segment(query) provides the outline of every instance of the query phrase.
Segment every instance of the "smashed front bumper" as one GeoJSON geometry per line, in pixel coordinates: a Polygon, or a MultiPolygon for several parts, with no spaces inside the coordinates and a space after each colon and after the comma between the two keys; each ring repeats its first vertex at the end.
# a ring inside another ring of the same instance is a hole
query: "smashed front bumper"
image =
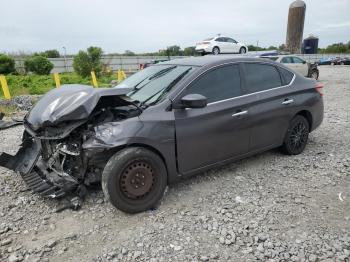
{"type": "Polygon", "coordinates": [[[41,147],[40,140],[36,139],[25,139],[20,148],[14,156],[6,153],[0,153],[0,166],[4,167],[19,173],[29,188],[35,192],[47,197],[56,198],[64,196],[65,192],[63,188],[59,188],[48,181],[40,175],[40,167],[37,165],[41,154],[41,147]]]}

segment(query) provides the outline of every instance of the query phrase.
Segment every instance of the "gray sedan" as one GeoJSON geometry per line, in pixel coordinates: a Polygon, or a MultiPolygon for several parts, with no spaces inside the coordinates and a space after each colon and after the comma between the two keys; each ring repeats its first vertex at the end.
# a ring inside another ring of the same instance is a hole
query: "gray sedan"
{"type": "Polygon", "coordinates": [[[323,119],[322,85],[314,80],[305,78],[279,63],[263,59],[223,56],[206,56],[174,60],[151,66],[133,75],[114,88],[104,88],[96,89],[83,85],[63,86],[47,93],[28,114],[24,121],[25,129],[22,146],[15,156],[4,153],[0,156],[0,165],[19,172],[30,188],[41,195],[57,198],[72,192],[82,197],[90,184],[101,183],[105,196],[116,207],[125,212],[134,213],[153,208],[162,197],[167,185],[213,167],[278,147],[286,154],[293,155],[302,153],[307,143],[309,133],[318,127],[323,119]]]}

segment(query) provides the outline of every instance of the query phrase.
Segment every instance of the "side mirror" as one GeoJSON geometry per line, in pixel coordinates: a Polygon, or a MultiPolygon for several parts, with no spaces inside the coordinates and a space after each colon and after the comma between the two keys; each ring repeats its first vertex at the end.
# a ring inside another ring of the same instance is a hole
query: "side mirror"
{"type": "Polygon", "coordinates": [[[205,96],[198,94],[188,94],[181,98],[180,103],[173,106],[174,109],[196,108],[202,108],[206,107],[207,103],[207,99],[205,96]]]}
{"type": "Polygon", "coordinates": [[[306,61],[301,62],[304,64],[306,64],[306,61]]]}

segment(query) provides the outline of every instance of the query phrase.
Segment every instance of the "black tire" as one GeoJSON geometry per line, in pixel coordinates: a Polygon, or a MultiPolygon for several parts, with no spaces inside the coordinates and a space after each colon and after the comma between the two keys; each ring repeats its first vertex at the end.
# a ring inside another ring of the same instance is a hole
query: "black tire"
{"type": "Polygon", "coordinates": [[[220,54],[220,50],[219,47],[214,47],[212,51],[212,54],[215,55],[219,55],[220,54]]]}
{"type": "Polygon", "coordinates": [[[240,54],[246,54],[246,48],[242,47],[241,47],[239,51],[240,54]]]}
{"type": "Polygon", "coordinates": [[[207,54],[204,52],[199,53],[202,55],[200,56],[205,56],[207,54]]]}
{"type": "Polygon", "coordinates": [[[310,76],[310,78],[314,78],[312,79],[318,80],[319,76],[319,72],[316,70],[312,70],[310,76]]]}
{"type": "Polygon", "coordinates": [[[148,210],[156,206],[156,205],[163,196],[167,183],[167,172],[164,164],[162,160],[158,155],[147,149],[140,147],[130,147],[122,150],[113,155],[106,164],[102,176],[102,188],[105,196],[111,203],[113,205],[120,210],[129,213],[136,213],[148,210]]]}
{"type": "Polygon", "coordinates": [[[297,155],[301,153],[302,153],[306,146],[308,139],[310,128],[309,124],[306,118],[300,115],[296,115],[291,121],[285,136],[284,142],[282,146],[282,150],[285,154],[290,155],[297,155]]]}

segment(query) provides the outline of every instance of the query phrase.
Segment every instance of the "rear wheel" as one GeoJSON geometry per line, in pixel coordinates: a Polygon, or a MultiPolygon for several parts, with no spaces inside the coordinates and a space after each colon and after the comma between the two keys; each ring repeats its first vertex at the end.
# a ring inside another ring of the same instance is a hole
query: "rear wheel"
{"type": "Polygon", "coordinates": [[[302,153],[306,146],[308,140],[309,130],[310,129],[309,124],[305,117],[301,116],[302,115],[298,115],[292,119],[289,126],[285,136],[284,142],[282,146],[282,149],[285,154],[292,155],[296,155],[302,153]]]}
{"type": "Polygon", "coordinates": [[[216,55],[220,54],[220,51],[219,47],[214,47],[212,51],[213,54],[216,55]]]}
{"type": "Polygon", "coordinates": [[[165,166],[161,158],[156,154],[151,151],[141,147],[125,148],[118,152],[110,158],[105,167],[102,176],[102,188],[106,198],[117,208],[128,213],[135,213],[144,211],[154,207],[163,196],[167,183],[167,174],[165,166]]]}
{"type": "Polygon", "coordinates": [[[239,53],[241,54],[245,54],[246,52],[246,48],[242,47],[241,46],[239,53]]]}

